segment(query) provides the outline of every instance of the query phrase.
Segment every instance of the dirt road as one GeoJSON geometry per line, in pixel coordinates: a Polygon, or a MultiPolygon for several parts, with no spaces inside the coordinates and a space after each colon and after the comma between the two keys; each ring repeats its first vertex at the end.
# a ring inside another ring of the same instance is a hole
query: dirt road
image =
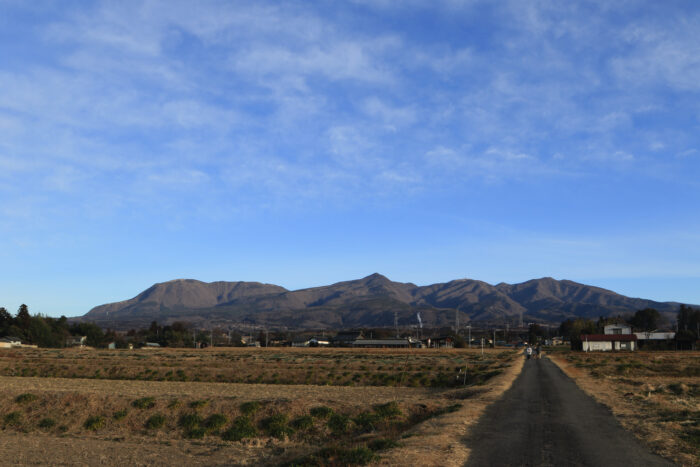
{"type": "Polygon", "coordinates": [[[467,466],[598,466],[623,465],[646,466],[671,466],[671,462],[653,454],[632,435],[621,427],[608,410],[581,391],[576,384],[548,359],[526,361],[522,372],[501,399],[489,407],[466,441],[468,446],[472,449],[467,466]]]}

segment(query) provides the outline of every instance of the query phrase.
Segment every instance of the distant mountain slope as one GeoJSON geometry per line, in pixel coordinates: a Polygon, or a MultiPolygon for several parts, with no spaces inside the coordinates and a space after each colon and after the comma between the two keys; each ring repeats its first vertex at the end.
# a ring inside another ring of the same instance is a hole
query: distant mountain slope
{"type": "Polygon", "coordinates": [[[481,281],[464,279],[425,286],[396,282],[376,273],[361,279],[341,282],[326,286],[291,291],[279,286],[254,282],[216,282],[208,283],[187,279],[156,284],[130,300],[95,307],[80,319],[116,328],[143,326],[153,320],[168,322],[180,320],[209,325],[249,324],[283,328],[344,328],[364,326],[392,326],[395,312],[401,325],[416,324],[416,313],[420,312],[424,323],[429,326],[444,326],[453,323],[456,309],[463,324],[469,321],[516,324],[522,315],[524,321],[540,321],[556,323],[571,317],[596,317],[631,313],[646,307],[654,307],[669,318],[678,310],[678,302],[662,302],[626,297],[611,291],[566,280],[543,278],[516,284],[501,283],[494,286],[481,281]]]}
{"type": "Polygon", "coordinates": [[[202,309],[236,301],[242,298],[249,299],[262,295],[268,295],[286,292],[287,290],[279,286],[254,282],[217,282],[207,283],[190,279],[178,279],[154,285],[130,300],[107,304],[95,307],[85,316],[97,317],[107,317],[111,312],[115,320],[120,314],[129,313],[137,313],[148,310],[177,309],[202,309]]]}

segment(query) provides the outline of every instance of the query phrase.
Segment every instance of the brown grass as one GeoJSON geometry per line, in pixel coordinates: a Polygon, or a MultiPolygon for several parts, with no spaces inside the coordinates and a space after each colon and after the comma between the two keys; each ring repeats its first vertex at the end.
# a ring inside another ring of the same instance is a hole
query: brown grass
{"type": "Polygon", "coordinates": [[[673,459],[681,465],[700,466],[700,352],[668,352],[596,353],[567,352],[549,357],[587,393],[609,408],[623,426],[662,456],[673,459]]]}
{"type": "Polygon", "coordinates": [[[473,384],[491,378],[493,360],[479,358],[479,354],[454,351],[403,349],[396,350],[374,349],[271,348],[263,349],[239,348],[218,348],[202,350],[166,349],[152,350],[24,349],[0,351],[0,375],[9,376],[77,378],[123,380],[244,383],[249,384],[301,384],[305,385],[440,387],[451,386],[456,369],[470,365],[473,384]]]}
{"type": "Polygon", "coordinates": [[[513,352],[490,351],[483,358],[475,352],[454,350],[450,351],[310,349],[240,349],[207,351],[173,350],[146,351],[138,353],[39,349],[25,353],[14,351],[0,354],[0,366],[9,369],[40,367],[40,376],[0,376],[0,415],[19,412],[19,422],[1,424],[3,441],[0,445],[0,457],[17,459],[20,464],[52,463],[97,465],[102,463],[142,465],[179,464],[236,464],[273,465],[312,454],[324,445],[348,448],[369,446],[374,440],[396,440],[409,448],[424,432],[456,421],[455,413],[446,413],[457,402],[467,407],[460,412],[475,415],[476,407],[488,400],[492,385],[504,379],[498,373],[510,374],[513,352]],[[372,386],[253,384],[211,382],[231,366],[248,373],[263,374],[274,372],[292,380],[309,366],[338,374],[342,368],[399,375],[394,386],[372,386]],[[196,413],[202,421],[212,416],[227,419],[227,425],[242,415],[241,403],[257,400],[262,408],[250,416],[258,431],[257,436],[239,441],[224,441],[222,434],[226,427],[207,430],[203,422],[197,432],[189,432],[179,423],[183,415],[196,413]],[[97,368],[127,368],[126,374],[145,374],[143,369],[178,368],[186,375],[199,375],[210,382],[192,382],[89,378],[59,378],[48,376],[48,371],[70,374],[93,371],[97,368]],[[450,380],[447,385],[452,387],[456,368],[467,363],[480,377],[470,379],[471,399],[460,400],[456,397],[466,397],[464,388],[406,387],[403,379],[411,371],[431,371],[434,376],[443,371],[450,380]],[[350,420],[348,432],[343,434],[331,433],[326,420],[315,418],[309,423],[308,418],[312,407],[327,406],[350,420]],[[276,418],[292,421],[306,417],[303,427],[278,438],[265,431],[267,420],[276,418]],[[381,418],[380,404],[395,403],[399,413],[381,418]],[[152,403],[134,404],[140,398],[152,398],[152,403]],[[417,434],[402,440],[406,432],[417,434]],[[162,423],[152,423],[162,415],[162,423]]]}

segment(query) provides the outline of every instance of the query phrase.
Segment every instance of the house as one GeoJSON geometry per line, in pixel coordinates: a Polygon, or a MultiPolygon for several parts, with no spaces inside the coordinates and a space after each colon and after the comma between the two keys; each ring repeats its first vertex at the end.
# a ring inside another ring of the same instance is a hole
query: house
{"type": "MultiPolygon", "coordinates": [[[[430,348],[454,348],[452,337],[448,336],[437,336],[439,337],[429,338],[425,341],[425,345],[430,348]]],[[[476,339],[473,340],[473,345],[481,345],[481,341],[476,339]]]]}
{"type": "Polygon", "coordinates": [[[639,348],[651,350],[651,349],[660,350],[672,350],[675,346],[675,342],[676,332],[659,331],[654,331],[652,332],[638,332],[634,333],[637,337],[638,344],[639,348]]]}
{"type": "Polygon", "coordinates": [[[310,339],[307,337],[303,337],[301,338],[297,338],[292,341],[292,347],[309,347],[310,345],[310,339]]]}
{"type": "Polygon", "coordinates": [[[567,339],[561,336],[555,336],[557,337],[552,337],[552,338],[545,341],[545,345],[555,346],[568,345],[569,343],[567,339]]]}
{"type": "Polygon", "coordinates": [[[334,337],[330,341],[331,345],[338,347],[351,347],[355,341],[364,337],[362,331],[341,331],[334,337]]]}
{"type": "Polygon", "coordinates": [[[22,347],[21,339],[14,337],[11,336],[8,336],[0,338],[0,348],[9,348],[22,347]]]}
{"type": "Polygon", "coordinates": [[[645,340],[671,340],[675,339],[676,332],[652,331],[654,332],[638,332],[634,333],[637,337],[638,341],[645,340]]]}
{"type": "Polygon", "coordinates": [[[626,324],[611,324],[604,326],[604,335],[628,335],[632,334],[632,327],[626,324]]]}
{"type": "Polygon", "coordinates": [[[295,339],[292,343],[292,347],[325,347],[330,345],[330,341],[324,337],[312,337],[310,338],[301,338],[295,339]]]}
{"type": "Polygon", "coordinates": [[[87,336],[69,336],[71,337],[67,338],[65,343],[66,347],[84,347],[86,346],[87,336]]]}
{"type": "Polygon", "coordinates": [[[270,338],[268,342],[268,346],[273,347],[286,347],[291,345],[290,341],[286,339],[282,338],[270,338]]]}
{"type": "Polygon", "coordinates": [[[605,334],[580,335],[583,352],[593,351],[618,351],[625,350],[632,351],[637,350],[637,336],[631,333],[605,334]]]}

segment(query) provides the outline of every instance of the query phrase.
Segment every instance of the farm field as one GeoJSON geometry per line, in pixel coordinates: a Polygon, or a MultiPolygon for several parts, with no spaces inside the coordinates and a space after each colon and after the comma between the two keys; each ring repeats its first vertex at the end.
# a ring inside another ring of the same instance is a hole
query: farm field
{"type": "Polygon", "coordinates": [[[609,407],[623,426],[641,439],[656,452],[683,465],[700,465],[700,352],[654,352],[598,353],[564,352],[550,355],[551,359],[576,381],[581,388],[600,402],[609,407]]]}
{"type": "MultiPolygon", "coordinates": [[[[428,436],[436,436],[446,422],[465,425],[464,418],[476,420],[480,409],[497,396],[518,371],[521,360],[514,351],[472,351],[462,350],[272,349],[154,350],[133,351],[18,349],[0,352],[0,382],[4,390],[0,398],[0,423],[3,439],[0,455],[22,464],[56,463],[60,464],[207,465],[237,464],[260,465],[344,465],[374,463],[392,464],[395,455],[426,449],[419,443],[428,436]]],[[[456,440],[434,439],[436,448],[456,440]]]]}
{"type": "Polygon", "coordinates": [[[479,384],[500,371],[501,359],[479,358],[480,352],[441,351],[433,349],[419,349],[411,351],[377,349],[269,348],[216,348],[203,350],[169,349],[147,350],[40,349],[13,349],[0,352],[0,375],[156,381],[209,382],[349,386],[447,387],[453,384],[455,373],[469,365],[467,384],[479,384]]]}

